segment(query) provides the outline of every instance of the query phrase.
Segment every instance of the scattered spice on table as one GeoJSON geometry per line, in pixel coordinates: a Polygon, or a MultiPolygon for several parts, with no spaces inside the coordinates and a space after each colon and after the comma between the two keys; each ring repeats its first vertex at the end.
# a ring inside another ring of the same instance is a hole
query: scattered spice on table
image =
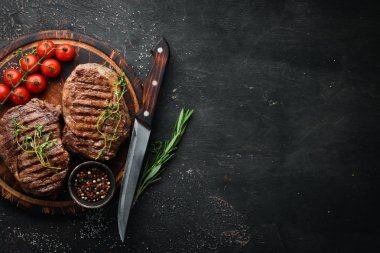
{"type": "Polygon", "coordinates": [[[96,202],[103,199],[108,195],[110,188],[110,183],[108,175],[103,171],[97,168],[86,168],[77,173],[75,177],[74,184],[74,191],[79,198],[86,201],[91,202],[96,202]]]}

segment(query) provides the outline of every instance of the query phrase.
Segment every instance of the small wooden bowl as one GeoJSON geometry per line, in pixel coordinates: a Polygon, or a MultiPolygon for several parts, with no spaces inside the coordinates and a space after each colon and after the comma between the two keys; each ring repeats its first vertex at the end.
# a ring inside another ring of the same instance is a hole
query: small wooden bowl
{"type": "Polygon", "coordinates": [[[102,163],[94,161],[88,161],[78,165],[71,173],[68,182],[68,188],[70,195],[75,202],[79,205],[86,208],[93,209],[102,207],[108,203],[112,198],[115,192],[116,185],[115,178],[113,173],[109,168],[109,167],[102,163]],[[108,193],[106,197],[103,199],[96,202],[89,202],[85,200],[79,198],[74,192],[73,186],[74,184],[75,176],[81,171],[88,168],[94,168],[94,167],[106,173],[108,176],[110,184],[110,188],[108,193]]]}

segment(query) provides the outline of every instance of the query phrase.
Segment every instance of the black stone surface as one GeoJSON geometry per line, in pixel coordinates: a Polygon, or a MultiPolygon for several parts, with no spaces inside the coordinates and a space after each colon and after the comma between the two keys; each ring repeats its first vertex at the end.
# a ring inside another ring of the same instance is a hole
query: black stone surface
{"type": "Polygon", "coordinates": [[[193,108],[195,113],[179,150],[159,182],[146,193],[131,214],[127,242],[119,242],[116,217],[117,199],[107,208],[72,217],[50,217],[30,213],[0,200],[0,252],[309,252],[380,252],[379,190],[380,96],[379,80],[380,10],[374,1],[294,1],[289,0],[205,1],[196,0],[180,1],[155,0],[147,1],[88,0],[74,1],[65,0],[23,1],[2,1],[0,8],[0,38],[2,46],[21,35],[47,29],[68,29],[90,35],[107,41],[126,57],[142,78],[147,74],[150,58],[148,50],[161,35],[165,36],[171,45],[171,58],[154,121],[153,139],[167,138],[181,107],[193,108]]]}

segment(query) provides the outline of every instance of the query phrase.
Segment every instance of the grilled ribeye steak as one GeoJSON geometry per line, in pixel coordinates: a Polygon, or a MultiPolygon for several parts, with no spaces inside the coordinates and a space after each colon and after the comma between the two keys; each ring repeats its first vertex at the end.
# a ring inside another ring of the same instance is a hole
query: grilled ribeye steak
{"type": "Polygon", "coordinates": [[[0,153],[3,157],[5,163],[18,181],[24,190],[38,196],[45,196],[54,192],[62,186],[68,171],[69,156],[68,152],[64,149],[60,137],[60,130],[59,117],[61,114],[61,106],[55,106],[35,98],[25,105],[16,106],[10,109],[5,113],[0,121],[0,153]]]}
{"type": "Polygon", "coordinates": [[[131,120],[122,92],[125,88],[125,83],[124,79],[120,79],[116,73],[110,69],[101,65],[92,63],[78,65],[67,79],[64,85],[62,97],[63,113],[65,123],[63,143],[68,150],[94,160],[109,160],[115,156],[120,145],[129,135],[131,120]],[[124,84],[119,81],[124,80],[124,84]]]}

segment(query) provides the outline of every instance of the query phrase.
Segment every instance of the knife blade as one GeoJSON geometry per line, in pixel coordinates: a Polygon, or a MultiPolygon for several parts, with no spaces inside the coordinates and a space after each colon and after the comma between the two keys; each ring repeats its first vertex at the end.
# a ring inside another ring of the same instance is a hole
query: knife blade
{"type": "Polygon", "coordinates": [[[149,139],[151,130],[151,124],[156,103],[159,91],[163,78],[169,55],[169,48],[166,41],[163,37],[151,50],[153,58],[153,63],[151,69],[144,82],[143,87],[143,101],[141,109],[136,115],[126,162],[124,166],[124,174],[121,186],[118,209],[118,227],[121,240],[124,241],[129,216],[133,201],[134,195],[149,139]]]}

